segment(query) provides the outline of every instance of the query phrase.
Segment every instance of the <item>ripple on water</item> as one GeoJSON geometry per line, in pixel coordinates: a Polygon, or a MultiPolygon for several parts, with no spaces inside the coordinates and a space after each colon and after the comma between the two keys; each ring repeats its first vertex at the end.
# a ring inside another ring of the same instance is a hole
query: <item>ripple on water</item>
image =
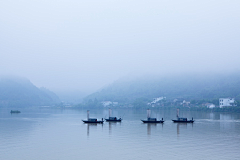
{"type": "MultiPolygon", "coordinates": [[[[143,124],[140,120],[141,114],[136,111],[130,115],[131,119],[126,119],[121,123],[108,123],[93,125],[84,124],[81,120],[85,118],[85,112],[75,111],[74,110],[56,114],[52,113],[50,114],[43,113],[42,115],[38,113],[36,117],[30,115],[0,118],[0,155],[1,159],[28,159],[33,159],[37,160],[44,159],[62,160],[69,159],[113,159],[117,160],[128,159],[194,159],[198,160],[207,159],[240,159],[239,151],[240,145],[240,119],[215,120],[203,118],[196,119],[195,124],[180,124],[174,123],[170,120],[166,120],[163,124],[143,124]],[[83,114],[84,117],[78,116],[83,114]]],[[[100,110],[95,117],[102,117],[100,110]]],[[[168,117],[173,117],[173,115],[165,115],[168,117]]]]}

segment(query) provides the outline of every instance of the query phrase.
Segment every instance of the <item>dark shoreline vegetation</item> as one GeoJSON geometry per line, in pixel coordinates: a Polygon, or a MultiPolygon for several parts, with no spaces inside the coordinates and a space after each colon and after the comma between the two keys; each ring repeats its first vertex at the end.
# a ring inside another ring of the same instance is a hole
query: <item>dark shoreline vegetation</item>
{"type": "MultiPolygon", "coordinates": [[[[171,106],[173,105],[167,106],[161,106],[153,107],[145,105],[145,106],[140,107],[136,107],[132,106],[133,107],[121,106],[110,106],[106,107],[100,106],[90,106],[82,104],[77,104],[79,105],[74,105],[73,108],[91,109],[110,108],[116,109],[123,108],[138,109],[152,109],[169,110],[176,110],[178,108],[182,111],[197,111],[214,112],[221,112],[240,113],[240,107],[238,106],[232,107],[228,107],[218,108],[220,107],[211,108],[199,106],[191,106],[193,107],[185,106],[171,106]]],[[[64,107],[63,105],[59,105],[58,107],[64,107]]]]}
{"type": "Polygon", "coordinates": [[[240,74],[238,71],[237,73],[220,75],[214,74],[197,74],[175,75],[163,77],[157,77],[152,76],[148,77],[137,77],[129,80],[127,79],[121,79],[111,84],[96,92],[91,94],[84,98],[83,103],[89,103],[89,101],[93,101],[96,99],[101,102],[102,101],[110,101],[115,102],[132,104],[136,101],[152,101],[153,98],[162,97],[166,97],[168,101],[176,99],[182,99],[188,101],[196,101],[196,103],[201,104],[201,101],[208,100],[214,101],[209,103],[213,103],[218,106],[218,99],[221,98],[229,98],[227,97],[235,98],[235,100],[240,100],[240,74]]]}
{"type": "Polygon", "coordinates": [[[204,111],[215,112],[240,112],[240,108],[236,106],[240,106],[240,72],[235,73],[217,74],[194,74],[178,75],[174,75],[163,77],[152,76],[146,77],[141,77],[130,79],[121,79],[115,82],[110,85],[105,87],[97,92],[93,93],[88,96],[84,98],[82,103],[75,107],[102,107],[104,106],[100,103],[104,101],[118,102],[117,106],[110,105],[107,107],[121,107],[144,108],[151,108],[151,105],[146,105],[153,101],[153,98],[166,97],[166,99],[160,101],[154,104],[154,108],[172,109],[176,108],[180,108],[183,110],[204,111]],[[229,107],[219,108],[219,98],[234,98],[235,102],[234,107],[229,107]],[[206,107],[210,104],[213,104],[217,107],[211,108],[206,107]],[[183,105],[183,101],[188,102],[183,105]]]}
{"type": "MultiPolygon", "coordinates": [[[[173,100],[164,100],[157,102],[159,103],[154,104],[154,107],[150,106],[152,105],[147,105],[147,103],[151,102],[151,99],[145,98],[138,98],[132,103],[120,103],[117,105],[111,105],[104,107],[107,108],[130,108],[141,109],[145,109],[149,108],[156,109],[170,110],[179,108],[180,109],[184,111],[188,110],[189,111],[197,111],[216,112],[235,112],[240,113],[240,102],[239,100],[235,100],[235,105],[237,106],[219,108],[219,99],[216,98],[212,99],[205,99],[191,100],[189,105],[183,104],[178,103],[180,102],[173,102],[173,100]],[[217,107],[213,108],[208,108],[205,103],[211,103],[215,105],[217,107]]],[[[101,102],[99,101],[95,98],[94,100],[91,99],[84,103],[76,104],[78,105],[73,105],[73,107],[80,108],[104,108],[101,102]]]]}
{"type": "Polygon", "coordinates": [[[240,73],[234,73],[221,75],[213,74],[200,74],[176,75],[166,77],[150,76],[132,78],[128,77],[120,79],[98,91],[87,96],[82,101],[82,103],[77,104],[71,101],[61,102],[61,101],[56,94],[44,88],[39,88],[35,86],[28,80],[24,78],[14,77],[10,77],[6,78],[0,77],[0,107],[18,108],[27,107],[47,106],[56,107],[88,108],[103,108],[103,102],[109,102],[113,103],[104,107],[110,108],[134,108],[138,109],[145,108],[161,108],[166,110],[180,108],[183,110],[206,111],[213,112],[240,112],[239,107],[229,107],[219,108],[219,98],[235,98],[235,106],[240,106],[240,73]],[[160,101],[152,103],[154,98],[158,98],[159,97],[167,97],[160,101]],[[216,108],[206,108],[210,104],[214,104],[216,108]]]}

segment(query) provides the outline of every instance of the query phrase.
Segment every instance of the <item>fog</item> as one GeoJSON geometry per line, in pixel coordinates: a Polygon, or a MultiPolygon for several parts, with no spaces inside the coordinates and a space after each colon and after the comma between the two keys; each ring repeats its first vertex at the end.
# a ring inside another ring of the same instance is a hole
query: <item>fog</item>
{"type": "Polygon", "coordinates": [[[240,0],[204,0],[200,1],[180,0],[167,1],[161,0],[156,1],[134,0],[130,1],[94,0],[89,1],[75,0],[48,0],[34,1],[0,1],[0,74],[8,74],[26,77],[34,84],[39,87],[43,86],[55,92],[66,91],[80,91],[86,93],[92,92],[126,75],[152,73],[150,74],[168,74],[198,72],[227,72],[240,70],[240,44],[240,17],[240,0]]]}

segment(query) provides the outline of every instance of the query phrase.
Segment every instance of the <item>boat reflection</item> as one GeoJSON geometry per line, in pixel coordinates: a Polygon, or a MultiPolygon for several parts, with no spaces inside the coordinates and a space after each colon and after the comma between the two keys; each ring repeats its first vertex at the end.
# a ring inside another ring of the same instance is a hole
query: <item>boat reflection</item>
{"type": "Polygon", "coordinates": [[[180,133],[180,128],[185,128],[186,130],[187,126],[189,126],[189,125],[193,127],[193,123],[177,123],[177,135],[181,134],[180,133]]]}
{"type": "Polygon", "coordinates": [[[118,124],[115,122],[109,122],[109,134],[113,133],[112,132],[112,126],[116,126],[118,124]]]}
{"type": "Polygon", "coordinates": [[[163,128],[163,123],[147,123],[147,135],[151,135],[151,131],[152,129],[156,130],[157,124],[159,126],[160,124],[163,128]]]}
{"type": "Polygon", "coordinates": [[[151,128],[154,127],[155,129],[157,124],[147,124],[147,134],[150,135],[151,135],[151,128]]]}
{"type": "Polygon", "coordinates": [[[95,128],[98,127],[96,126],[100,124],[95,123],[88,123],[87,126],[87,136],[89,136],[90,132],[90,128],[95,128]]]}

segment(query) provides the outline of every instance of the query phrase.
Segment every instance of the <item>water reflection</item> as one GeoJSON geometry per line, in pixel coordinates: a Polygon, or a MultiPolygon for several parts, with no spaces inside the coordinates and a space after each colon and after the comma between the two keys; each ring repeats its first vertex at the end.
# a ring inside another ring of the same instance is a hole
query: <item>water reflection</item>
{"type": "Polygon", "coordinates": [[[109,132],[110,136],[112,132],[112,126],[116,126],[116,122],[108,122],[109,124],[109,132]]]}
{"type": "Polygon", "coordinates": [[[21,113],[10,113],[9,110],[0,109],[1,116],[0,119],[0,142],[2,138],[3,139],[5,140],[9,139],[9,141],[13,141],[13,139],[17,139],[22,136],[24,135],[26,137],[30,134],[38,127],[39,127],[42,121],[48,119],[50,114],[41,114],[41,118],[40,119],[40,114],[34,112],[34,113],[25,112],[21,113]]]}
{"type": "Polygon", "coordinates": [[[185,128],[186,130],[188,125],[190,125],[192,127],[193,127],[193,123],[177,123],[177,135],[181,134],[180,133],[180,128],[185,128]]]}
{"type": "Polygon", "coordinates": [[[220,114],[220,129],[223,131],[231,130],[232,127],[234,127],[234,123],[231,122],[234,122],[234,118],[232,114],[220,114]]]}
{"type": "Polygon", "coordinates": [[[213,113],[214,115],[213,119],[214,117],[214,120],[220,120],[220,113],[213,113]]]}
{"type": "MultiPolygon", "coordinates": [[[[121,123],[87,124],[83,124],[81,120],[86,116],[85,109],[81,111],[77,110],[56,110],[58,109],[24,111],[20,114],[11,114],[7,111],[3,113],[0,108],[0,155],[1,159],[30,159],[40,160],[41,159],[56,159],[60,160],[71,159],[97,159],[108,159],[113,156],[115,160],[130,159],[159,159],[159,154],[164,159],[182,159],[185,157],[198,160],[207,159],[240,159],[239,151],[240,131],[240,113],[220,113],[198,112],[190,112],[189,117],[196,117],[196,123],[190,124],[174,123],[169,120],[175,116],[175,112],[165,111],[164,114],[167,120],[164,124],[141,124],[139,120],[145,115],[146,110],[140,111],[126,109],[119,109],[121,114],[126,110],[127,114],[125,120],[121,123]]],[[[95,116],[98,117],[102,116],[102,110],[97,111],[95,116]]]]}
{"type": "Polygon", "coordinates": [[[214,115],[215,117],[214,113],[211,112],[209,115],[209,116],[210,119],[214,119],[214,115]]]}
{"type": "Polygon", "coordinates": [[[220,120],[230,120],[234,119],[234,117],[233,119],[231,114],[220,114],[220,120]]]}
{"type": "MultiPolygon", "coordinates": [[[[220,112],[214,113],[213,112],[206,114],[205,112],[206,118],[206,119],[219,120],[225,120],[225,121],[229,120],[233,120],[238,119],[240,118],[239,114],[233,113],[218,113],[220,112]]],[[[203,115],[201,118],[204,117],[203,115]]]]}
{"type": "Polygon", "coordinates": [[[147,125],[147,135],[151,135],[151,131],[152,129],[156,130],[157,125],[161,125],[163,128],[163,123],[158,124],[156,123],[146,123],[148,124],[144,124],[142,125],[147,125]]]}
{"type": "Polygon", "coordinates": [[[157,124],[147,124],[147,134],[150,135],[151,135],[151,128],[154,127],[155,129],[157,124]]]}
{"type": "Polygon", "coordinates": [[[98,125],[95,123],[91,123],[93,124],[90,123],[88,124],[87,125],[87,136],[89,136],[90,131],[90,127],[96,127],[98,125]]]}

